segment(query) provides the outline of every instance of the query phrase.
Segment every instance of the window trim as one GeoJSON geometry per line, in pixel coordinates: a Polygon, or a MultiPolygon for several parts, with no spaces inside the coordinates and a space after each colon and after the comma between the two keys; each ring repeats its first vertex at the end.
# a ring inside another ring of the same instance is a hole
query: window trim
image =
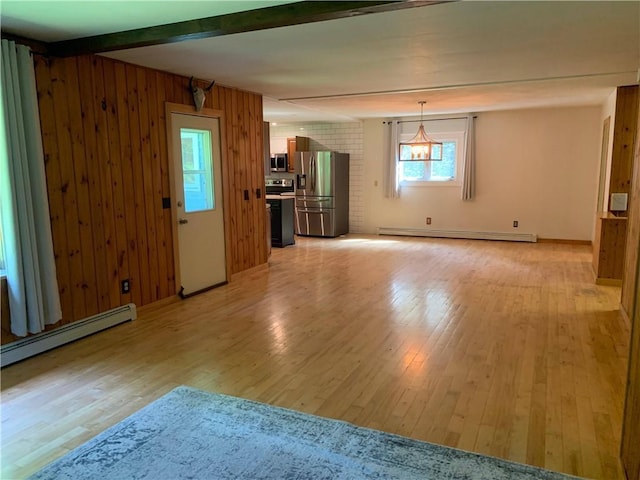
{"type": "MultiPolygon", "coordinates": [[[[397,173],[400,186],[405,187],[461,187],[463,180],[463,173],[464,157],[466,144],[465,139],[466,135],[466,131],[454,131],[448,132],[429,133],[429,137],[440,142],[456,142],[456,177],[452,180],[410,180],[402,178],[402,169],[401,164],[411,162],[397,162],[397,173]]],[[[400,134],[398,142],[411,139],[413,134],[400,134]]]]}

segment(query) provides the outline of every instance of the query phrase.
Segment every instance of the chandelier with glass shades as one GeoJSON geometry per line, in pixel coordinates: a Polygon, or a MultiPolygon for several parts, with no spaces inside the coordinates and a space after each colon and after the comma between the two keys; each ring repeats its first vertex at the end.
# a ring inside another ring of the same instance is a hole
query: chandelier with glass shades
{"type": "Polygon", "coordinates": [[[423,108],[426,101],[419,101],[421,108],[421,112],[420,125],[416,135],[409,141],[399,143],[399,161],[442,161],[442,143],[431,139],[426,134],[423,124],[423,108]]]}

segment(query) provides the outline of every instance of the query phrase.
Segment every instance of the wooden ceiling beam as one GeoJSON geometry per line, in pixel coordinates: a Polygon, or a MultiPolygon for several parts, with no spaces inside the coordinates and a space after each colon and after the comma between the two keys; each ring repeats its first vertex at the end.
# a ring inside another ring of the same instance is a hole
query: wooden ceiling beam
{"type": "Polygon", "coordinates": [[[47,43],[24,37],[7,32],[1,31],[0,35],[2,39],[5,39],[16,42],[15,43],[28,46],[32,52],[45,55],[49,53],[47,43]]]}
{"type": "Polygon", "coordinates": [[[452,0],[392,0],[390,1],[303,1],[258,9],[132,30],[50,43],[47,48],[50,54],[63,57],[98,53],[198,39],[323,21],[424,6],[442,3],[447,3],[452,0]]]}

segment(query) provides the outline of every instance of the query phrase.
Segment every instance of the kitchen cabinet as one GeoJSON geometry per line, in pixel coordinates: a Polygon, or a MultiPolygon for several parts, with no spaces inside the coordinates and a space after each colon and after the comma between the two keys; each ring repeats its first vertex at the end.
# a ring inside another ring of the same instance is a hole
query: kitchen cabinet
{"type": "Polygon", "coordinates": [[[297,136],[294,138],[288,138],[287,141],[288,165],[288,172],[295,173],[295,153],[298,152],[308,151],[310,150],[309,146],[310,142],[308,137],[297,136]]]}

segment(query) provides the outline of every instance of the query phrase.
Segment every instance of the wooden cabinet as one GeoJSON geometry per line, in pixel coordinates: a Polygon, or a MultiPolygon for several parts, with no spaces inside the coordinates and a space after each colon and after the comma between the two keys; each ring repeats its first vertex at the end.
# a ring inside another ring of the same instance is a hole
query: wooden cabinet
{"type": "MultiPolygon", "coordinates": [[[[608,193],[630,193],[633,167],[634,163],[634,148],[636,131],[638,126],[638,106],[639,90],[637,85],[618,87],[617,92],[610,174],[608,193]]],[[[596,222],[596,234],[594,240],[594,252],[593,265],[597,283],[604,284],[622,285],[625,263],[625,256],[626,238],[628,226],[628,210],[614,214],[609,211],[599,213],[596,222]]],[[[608,211],[610,204],[610,196],[603,203],[608,211]]],[[[601,175],[605,174],[604,170],[601,175]]]]}
{"type": "Polygon", "coordinates": [[[596,283],[608,285],[621,285],[623,273],[625,252],[625,245],[627,226],[628,221],[627,217],[622,217],[616,216],[610,213],[606,213],[598,216],[596,220],[596,235],[594,241],[594,247],[593,266],[596,277],[596,283]]]}
{"type": "Polygon", "coordinates": [[[288,171],[291,173],[295,173],[295,153],[298,152],[309,151],[309,138],[307,137],[296,136],[295,138],[288,138],[287,141],[288,167],[288,171]]]}

